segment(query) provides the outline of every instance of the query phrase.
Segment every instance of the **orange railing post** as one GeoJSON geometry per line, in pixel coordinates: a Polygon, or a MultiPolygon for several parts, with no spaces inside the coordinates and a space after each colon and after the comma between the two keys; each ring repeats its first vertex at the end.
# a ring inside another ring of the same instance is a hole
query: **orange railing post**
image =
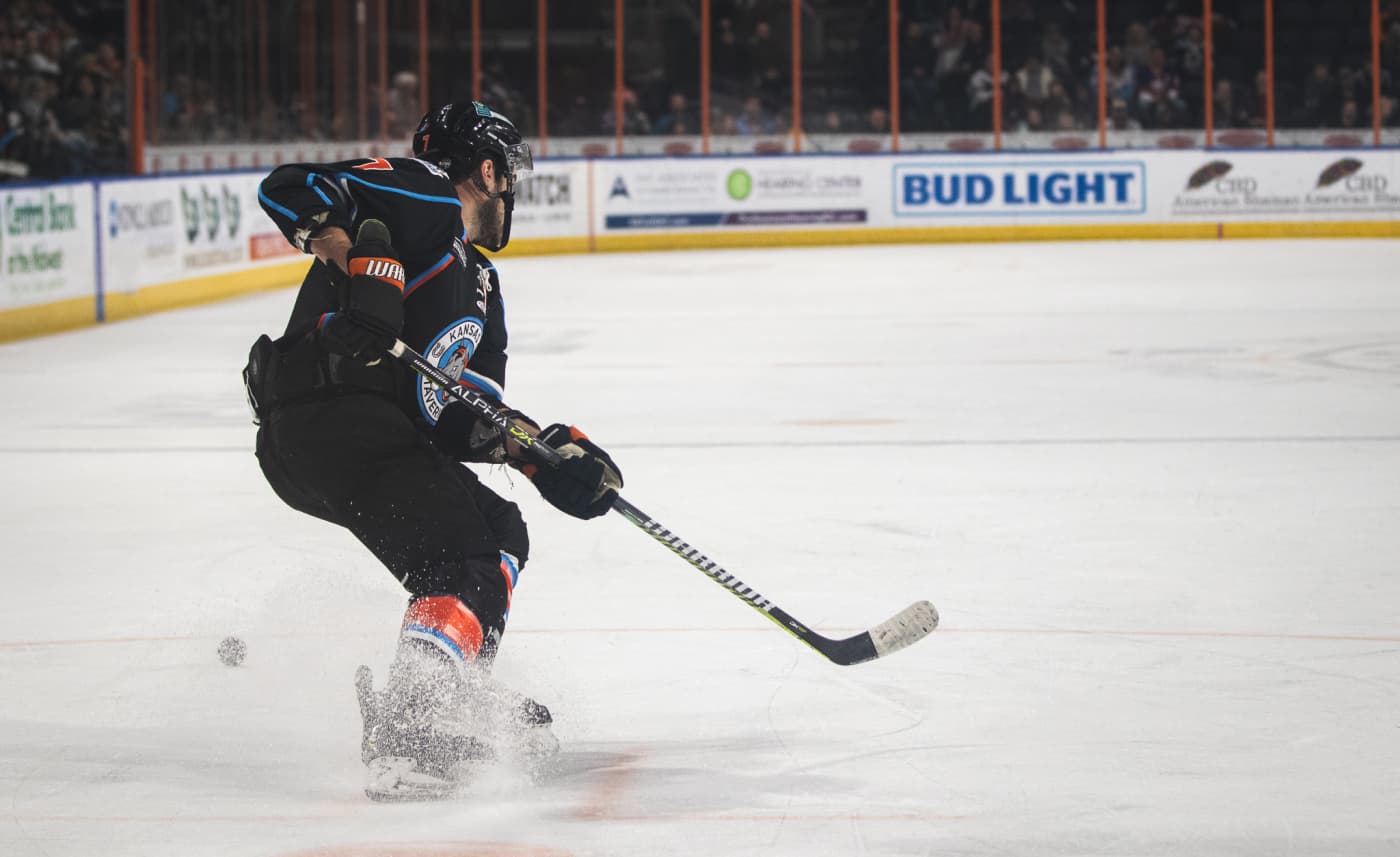
{"type": "Polygon", "coordinates": [[[362,140],[368,137],[368,77],[366,4],[367,0],[354,0],[356,20],[356,61],[357,99],[356,97],[358,139],[362,140]]]}
{"type": "Polygon", "coordinates": [[[539,131],[540,153],[542,157],[548,156],[548,91],[547,68],[547,0],[537,0],[537,103],[539,131]]]}
{"type": "Polygon", "coordinates": [[[425,113],[429,108],[429,44],[428,11],[427,0],[419,0],[418,9],[419,63],[419,88],[420,104],[425,113]]]}
{"type": "Polygon", "coordinates": [[[1097,0],[1096,9],[1097,52],[1096,63],[1098,83],[1097,94],[1097,106],[1099,141],[1100,149],[1107,149],[1107,114],[1106,19],[1105,0],[1097,0]]]}
{"type": "Polygon", "coordinates": [[[710,151],[711,124],[710,119],[711,55],[711,0],[701,0],[701,57],[700,80],[700,120],[702,140],[702,153],[708,155],[710,151]]]}
{"type": "Polygon", "coordinates": [[[899,151],[900,118],[899,63],[899,17],[898,0],[889,0],[889,54],[890,58],[889,87],[891,149],[894,153],[899,151]]]}
{"type": "Polygon", "coordinates": [[[1212,0],[1203,0],[1204,69],[1203,74],[1204,96],[1204,109],[1206,149],[1213,147],[1213,130],[1214,122],[1213,99],[1213,53],[1212,0]]]}
{"type": "Polygon", "coordinates": [[[1002,46],[1001,7],[1000,0],[992,0],[991,8],[993,74],[994,81],[993,98],[993,124],[994,148],[999,152],[1002,148],[1002,109],[1003,103],[1002,80],[1002,59],[1001,50],[1002,46]]]}
{"type": "Polygon", "coordinates": [[[314,135],[318,124],[316,114],[316,55],[315,6],[314,0],[301,0],[298,17],[298,30],[299,82],[302,102],[301,131],[308,139],[314,135]]]}
{"type": "Polygon", "coordinates": [[[127,93],[126,106],[129,119],[128,138],[129,170],[135,174],[143,173],[144,159],[143,145],[144,141],[143,112],[145,70],[141,55],[139,8],[138,3],[128,1],[125,12],[126,36],[127,93]]]}
{"type": "Polygon", "coordinates": [[[144,158],[145,128],[144,113],[139,104],[144,100],[145,84],[145,63],[139,55],[132,60],[132,76],[134,83],[134,89],[130,99],[135,109],[131,114],[131,121],[129,131],[130,169],[133,174],[144,174],[144,158]]]}
{"type": "Polygon", "coordinates": [[[348,118],[349,114],[349,68],[347,55],[348,27],[349,22],[346,15],[341,14],[343,3],[338,3],[331,16],[332,32],[331,41],[332,67],[331,81],[332,87],[332,128],[338,129],[337,139],[345,139],[349,134],[348,118]]]}
{"type": "Polygon", "coordinates": [[[471,7],[471,35],[472,57],[471,68],[473,101],[480,102],[482,98],[481,30],[481,0],[472,0],[471,7]]]}
{"type": "Polygon", "coordinates": [[[377,30],[379,105],[379,127],[377,131],[379,140],[384,141],[389,138],[388,113],[388,89],[387,44],[389,35],[387,21],[387,0],[377,0],[377,30]]]}
{"type": "Polygon", "coordinates": [[[1373,130],[1373,144],[1378,148],[1381,144],[1381,54],[1382,34],[1380,4],[1379,0],[1372,0],[1372,25],[1371,29],[1372,43],[1372,108],[1373,130]]]}
{"type": "Polygon", "coordinates": [[[793,150],[796,154],[801,152],[802,101],[801,82],[801,0],[792,0],[791,8],[792,24],[792,126],[793,150]]]}
{"type": "Polygon", "coordinates": [[[624,153],[624,75],[625,71],[624,52],[625,29],[624,24],[624,0],[615,0],[615,66],[614,111],[616,138],[616,154],[620,156],[624,153]]]}
{"type": "Polygon", "coordinates": [[[1265,119],[1267,144],[1270,149],[1274,147],[1275,122],[1274,81],[1274,0],[1264,0],[1265,8],[1265,70],[1266,82],[1265,105],[1265,119]]]}

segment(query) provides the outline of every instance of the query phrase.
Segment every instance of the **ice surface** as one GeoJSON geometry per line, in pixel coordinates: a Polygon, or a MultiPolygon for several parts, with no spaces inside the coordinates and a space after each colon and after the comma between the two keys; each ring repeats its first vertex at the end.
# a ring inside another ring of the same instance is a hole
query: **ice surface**
{"type": "Polygon", "coordinates": [[[554,514],[522,479],[488,478],[520,503],[532,525],[533,557],[521,580],[497,676],[552,706],[565,750],[558,772],[535,786],[505,774],[446,805],[372,805],[362,796],[353,670],[388,664],[403,600],[397,585],[347,533],[284,509],[258,474],[238,372],[257,333],[282,327],[290,290],[0,347],[0,520],[0,854],[17,857],[688,855],[1394,855],[1400,846],[1400,243],[1311,241],[803,249],[500,260],[512,326],[510,401],[540,419],[578,422],[609,449],[625,470],[628,497],[793,615],[832,637],[868,628],[921,597],[939,606],[942,628],[910,649],[855,668],[832,667],[616,516],[582,523],[554,514]],[[214,650],[231,633],[249,643],[244,666],[223,667],[214,650]]]}

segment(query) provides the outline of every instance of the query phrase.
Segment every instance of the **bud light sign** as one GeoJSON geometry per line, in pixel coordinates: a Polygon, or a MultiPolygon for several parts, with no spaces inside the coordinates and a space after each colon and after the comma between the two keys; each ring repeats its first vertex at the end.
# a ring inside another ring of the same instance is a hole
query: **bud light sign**
{"type": "Polygon", "coordinates": [[[1059,161],[985,161],[897,164],[893,170],[895,216],[1016,216],[1029,217],[1139,214],[1146,211],[1146,165],[1140,161],[1087,161],[1067,158],[1059,161]]]}

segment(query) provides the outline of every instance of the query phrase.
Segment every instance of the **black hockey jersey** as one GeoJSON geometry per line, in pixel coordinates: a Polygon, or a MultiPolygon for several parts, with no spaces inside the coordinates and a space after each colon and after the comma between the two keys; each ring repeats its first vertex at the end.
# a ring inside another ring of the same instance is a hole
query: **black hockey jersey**
{"type": "MultiPolygon", "coordinates": [[[[264,209],[294,246],[309,253],[309,238],[328,226],[342,226],[353,240],[362,221],[377,218],[389,228],[394,248],[405,270],[403,341],[465,386],[499,402],[505,383],[507,333],[498,276],[494,266],[471,242],[462,225],[460,202],[447,175],[432,164],[408,158],[367,158],[329,164],[295,164],[278,167],[261,184],[258,197],[264,209]]],[[[431,434],[465,432],[473,421],[460,403],[448,400],[431,384],[402,366],[403,407],[431,434]]],[[[310,330],[325,315],[339,310],[338,297],[323,263],[316,261],[298,293],[287,331],[310,330]]],[[[448,446],[457,447],[459,438],[443,438],[448,446]]]]}

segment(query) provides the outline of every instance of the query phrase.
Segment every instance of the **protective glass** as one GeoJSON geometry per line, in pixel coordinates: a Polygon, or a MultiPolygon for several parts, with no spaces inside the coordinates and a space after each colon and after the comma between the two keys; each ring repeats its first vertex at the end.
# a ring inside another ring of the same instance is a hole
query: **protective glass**
{"type": "Polygon", "coordinates": [[[524,174],[533,169],[533,163],[532,154],[528,144],[523,141],[506,147],[506,158],[511,190],[520,181],[524,174]]]}

